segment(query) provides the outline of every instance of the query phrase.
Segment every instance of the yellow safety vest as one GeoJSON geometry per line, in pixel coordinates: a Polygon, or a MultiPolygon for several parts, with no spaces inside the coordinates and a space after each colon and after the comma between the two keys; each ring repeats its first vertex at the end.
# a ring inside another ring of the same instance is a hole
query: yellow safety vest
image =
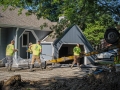
{"type": "Polygon", "coordinates": [[[32,47],[33,55],[38,55],[39,57],[40,53],[41,45],[37,44],[33,44],[32,47]]]}
{"type": "Polygon", "coordinates": [[[73,48],[74,55],[80,55],[81,51],[81,49],[80,48],[76,46],[76,47],[73,48]]]}
{"type": "Polygon", "coordinates": [[[6,48],[6,55],[11,56],[13,56],[14,52],[14,45],[10,44],[8,44],[6,48]]]}
{"type": "Polygon", "coordinates": [[[32,53],[32,46],[28,47],[28,48],[27,52],[32,53]]]}

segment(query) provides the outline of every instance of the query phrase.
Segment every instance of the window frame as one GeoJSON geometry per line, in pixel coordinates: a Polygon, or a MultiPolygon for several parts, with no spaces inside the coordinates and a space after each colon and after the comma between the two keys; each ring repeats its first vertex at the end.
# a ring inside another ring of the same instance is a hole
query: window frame
{"type": "Polygon", "coordinates": [[[29,32],[24,32],[22,36],[22,47],[27,47],[29,43],[29,32]],[[27,35],[27,45],[23,45],[23,35],[27,35]]]}

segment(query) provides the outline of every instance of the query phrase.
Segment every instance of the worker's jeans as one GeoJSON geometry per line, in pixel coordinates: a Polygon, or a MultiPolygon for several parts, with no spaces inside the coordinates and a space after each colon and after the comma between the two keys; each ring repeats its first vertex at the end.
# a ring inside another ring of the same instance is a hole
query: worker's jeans
{"type": "Polygon", "coordinates": [[[32,54],[30,52],[30,58],[32,61],[32,54]]]}
{"type": "Polygon", "coordinates": [[[74,55],[74,63],[79,63],[80,56],[78,55],[74,55]]]}
{"type": "Polygon", "coordinates": [[[34,63],[36,59],[38,63],[41,64],[40,56],[36,55],[32,55],[32,59],[31,64],[35,64],[34,63]]]}
{"type": "Polygon", "coordinates": [[[73,67],[75,63],[77,63],[77,67],[81,67],[78,65],[80,65],[79,60],[80,59],[79,55],[74,55],[74,60],[71,67],[73,67]]]}
{"type": "Polygon", "coordinates": [[[13,62],[13,56],[6,56],[7,63],[7,67],[10,66],[12,66],[13,62]]]}

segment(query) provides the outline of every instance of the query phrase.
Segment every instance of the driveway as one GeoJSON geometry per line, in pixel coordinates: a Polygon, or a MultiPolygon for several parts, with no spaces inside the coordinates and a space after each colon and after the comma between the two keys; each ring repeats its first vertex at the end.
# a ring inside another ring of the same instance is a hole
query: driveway
{"type": "Polygon", "coordinates": [[[88,70],[90,69],[86,68],[88,69],[82,69],[82,71],[77,68],[78,67],[73,67],[72,69],[69,67],[53,67],[52,69],[50,68],[43,70],[38,69],[40,68],[34,68],[34,71],[33,72],[29,72],[29,69],[27,68],[22,69],[18,68],[12,68],[16,71],[14,72],[7,72],[5,67],[0,67],[0,82],[1,80],[5,80],[5,81],[9,79],[10,77],[14,75],[19,75],[17,74],[21,75],[22,80],[30,80],[35,81],[48,78],[57,78],[55,79],[59,78],[57,79],[63,78],[67,78],[78,77],[82,77],[88,74],[88,70]]]}

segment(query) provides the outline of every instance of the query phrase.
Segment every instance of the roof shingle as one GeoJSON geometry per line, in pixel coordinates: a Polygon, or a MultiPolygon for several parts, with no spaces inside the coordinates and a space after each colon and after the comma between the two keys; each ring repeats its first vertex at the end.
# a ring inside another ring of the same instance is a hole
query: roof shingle
{"type": "Polygon", "coordinates": [[[22,13],[23,14],[18,15],[18,12],[19,8],[17,8],[14,10],[10,11],[9,9],[10,7],[6,10],[4,12],[2,11],[2,7],[0,7],[0,16],[1,14],[0,21],[0,27],[17,27],[26,28],[40,30],[40,26],[44,24],[45,23],[47,23],[48,27],[44,27],[43,30],[50,31],[51,31],[50,28],[53,24],[54,26],[54,23],[53,23],[47,19],[40,18],[39,20],[38,20],[36,15],[32,14],[32,15],[27,16],[24,14],[28,11],[27,10],[23,10],[22,13]]]}

